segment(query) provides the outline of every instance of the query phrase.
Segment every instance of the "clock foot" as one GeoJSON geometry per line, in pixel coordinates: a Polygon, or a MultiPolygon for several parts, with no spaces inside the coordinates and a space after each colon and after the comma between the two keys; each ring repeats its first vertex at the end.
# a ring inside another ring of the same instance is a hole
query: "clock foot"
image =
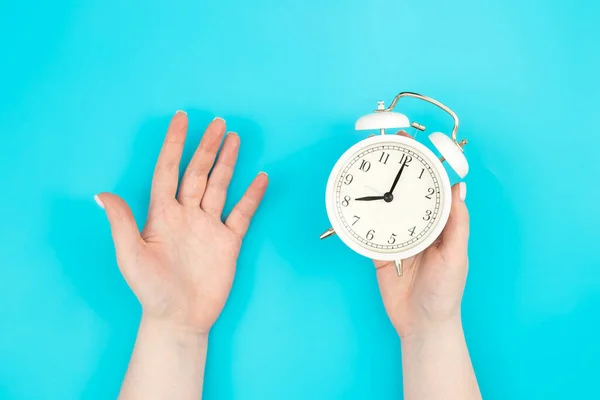
{"type": "Polygon", "coordinates": [[[395,261],[394,262],[394,266],[396,270],[398,276],[401,277],[403,274],[402,262],[401,260],[397,260],[395,261]]]}
{"type": "Polygon", "coordinates": [[[320,238],[321,240],[329,237],[335,234],[335,230],[332,228],[330,228],[322,234],[321,233],[320,238]]]}

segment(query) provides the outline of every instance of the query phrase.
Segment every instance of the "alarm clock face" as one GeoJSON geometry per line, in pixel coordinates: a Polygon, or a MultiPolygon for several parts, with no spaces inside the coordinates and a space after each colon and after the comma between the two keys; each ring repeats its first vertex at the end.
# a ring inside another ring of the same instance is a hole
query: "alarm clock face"
{"type": "Polygon", "coordinates": [[[396,135],[380,135],[363,140],[346,151],[336,164],[330,176],[326,192],[327,211],[336,234],[353,250],[367,257],[380,260],[395,260],[407,258],[420,252],[430,245],[440,234],[448,218],[451,200],[449,177],[438,158],[422,144],[412,139],[396,135]]]}

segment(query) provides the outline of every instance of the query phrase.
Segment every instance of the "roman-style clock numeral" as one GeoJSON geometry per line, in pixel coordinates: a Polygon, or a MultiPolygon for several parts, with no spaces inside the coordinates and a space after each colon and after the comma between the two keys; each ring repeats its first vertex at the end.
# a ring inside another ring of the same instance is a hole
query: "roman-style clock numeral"
{"type": "Polygon", "coordinates": [[[352,224],[353,227],[360,219],[360,217],[355,215],[353,217],[355,220],[352,224]]]}
{"type": "Polygon", "coordinates": [[[423,168],[418,178],[418,179],[422,179],[422,177],[424,173],[425,169],[423,168]]]}
{"type": "Polygon", "coordinates": [[[380,163],[386,164],[389,158],[390,154],[386,153],[387,152],[382,152],[382,153],[379,160],[380,163]]]}
{"type": "Polygon", "coordinates": [[[428,195],[424,196],[428,199],[432,199],[431,196],[432,195],[436,192],[435,191],[433,188],[428,188],[428,195]]]}
{"type": "Polygon", "coordinates": [[[416,226],[413,227],[408,230],[410,234],[411,238],[413,236],[416,229],[416,226]]]}
{"type": "Polygon", "coordinates": [[[371,166],[371,164],[370,162],[365,160],[361,160],[361,165],[360,163],[359,169],[365,172],[368,172],[371,166]]]}

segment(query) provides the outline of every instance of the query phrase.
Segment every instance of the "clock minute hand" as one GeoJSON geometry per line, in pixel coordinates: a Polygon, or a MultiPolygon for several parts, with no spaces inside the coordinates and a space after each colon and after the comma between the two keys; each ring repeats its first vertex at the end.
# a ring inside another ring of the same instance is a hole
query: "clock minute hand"
{"type": "Polygon", "coordinates": [[[406,162],[404,162],[401,167],[397,175],[396,176],[391,188],[388,193],[392,194],[394,190],[404,169],[406,165],[406,162]]]}
{"type": "Polygon", "coordinates": [[[366,197],[355,198],[355,201],[368,201],[379,200],[383,200],[384,198],[384,196],[364,196],[366,197]]]}

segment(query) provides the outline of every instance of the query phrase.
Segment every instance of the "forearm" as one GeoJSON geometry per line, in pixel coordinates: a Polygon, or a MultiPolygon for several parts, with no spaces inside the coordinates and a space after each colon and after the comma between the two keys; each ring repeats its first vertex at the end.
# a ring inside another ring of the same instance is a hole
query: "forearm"
{"type": "Polygon", "coordinates": [[[152,399],[192,399],[196,400],[201,398],[205,363],[207,351],[207,335],[195,332],[179,327],[172,326],[167,323],[143,317],[139,329],[134,349],[127,373],[122,386],[119,399],[123,400],[152,399]]]}
{"type": "Polygon", "coordinates": [[[404,400],[471,400],[482,399],[465,340],[461,322],[459,317],[455,320],[425,329],[411,337],[402,340],[402,357],[404,384],[404,400]]]}

